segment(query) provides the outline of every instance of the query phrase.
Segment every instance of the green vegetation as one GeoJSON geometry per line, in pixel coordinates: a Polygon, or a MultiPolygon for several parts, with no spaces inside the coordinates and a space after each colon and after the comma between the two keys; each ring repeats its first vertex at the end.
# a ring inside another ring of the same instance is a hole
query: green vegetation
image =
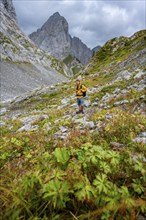
{"type": "Polygon", "coordinates": [[[75,74],[79,73],[79,72],[81,69],[81,67],[76,66],[72,68],[73,74],[75,74]]]}
{"type": "Polygon", "coordinates": [[[70,64],[74,59],[75,58],[71,55],[68,55],[63,61],[66,65],[70,64]]]}
{"type": "MultiPolygon", "coordinates": [[[[90,65],[92,67],[87,70],[89,71],[86,71],[86,74],[91,73],[96,73],[96,72],[105,70],[110,71],[117,71],[117,68],[119,71],[119,64],[126,60],[129,56],[145,48],[146,39],[145,41],[146,35],[146,31],[140,31],[138,32],[137,32],[133,38],[134,39],[130,39],[125,37],[115,38],[109,41],[95,54],[91,60],[90,65]]],[[[129,68],[133,69],[134,65],[131,65],[131,67],[129,62],[128,64],[129,68]]]]}
{"type": "Polygon", "coordinates": [[[48,56],[48,57],[51,61],[51,67],[63,75],[66,76],[64,72],[64,63],[52,57],[48,56]]]}
{"type": "Polygon", "coordinates": [[[9,38],[1,32],[0,33],[0,44],[5,44],[3,43],[12,44],[13,45],[12,41],[9,39],[11,38],[9,38]]]}
{"type": "MultiPolygon", "coordinates": [[[[104,127],[97,132],[90,133],[88,129],[81,133],[79,129],[69,120],[54,122],[65,114],[69,107],[58,110],[52,105],[60,103],[60,99],[66,97],[70,89],[71,84],[67,88],[62,90],[62,95],[58,92],[53,92],[50,94],[41,94],[41,105],[42,113],[48,107],[46,114],[50,117],[42,121],[37,122],[40,128],[36,131],[14,133],[21,125],[19,119],[12,121],[13,128],[11,132],[5,129],[1,138],[0,144],[1,186],[1,203],[3,219],[11,220],[20,219],[76,219],[80,220],[87,219],[113,219],[120,220],[122,215],[122,219],[136,219],[137,214],[146,212],[145,192],[146,190],[146,168],[144,160],[146,150],[146,146],[141,143],[135,143],[131,140],[137,136],[140,132],[145,130],[146,122],[145,117],[138,113],[132,114],[128,111],[120,110],[116,108],[109,110],[96,111],[90,115],[90,119],[96,123],[102,120],[104,127]],[[54,139],[54,135],[59,125],[71,127],[70,134],[66,141],[54,139]],[[126,146],[121,149],[113,149],[109,142],[118,142],[126,146]],[[48,122],[52,123],[52,129],[49,131],[44,131],[44,124],[48,122]],[[109,122],[106,117],[107,113],[114,116],[109,122]],[[49,109],[50,104],[53,106],[49,109]]],[[[38,99],[29,100],[32,108],[37,109],[38,99]]],[[[90,78],[89,84],[94,86],[95,80],[93,77],[93,82],[90,78]]],[[[115,88],[108,87],[103,91],[111,91],[115,88]]],[[[104,77],[102,76],[97,79],[99,83],[104,77]]]]}
{"type": "MultiPolygon", "coordinates": [[[[10,45],[12,50],[13,50],[14,53],[19,52],[19,48],[17,47],[16,46],[12,41],[12,40],[5,35],[1,32],[0,33],[0,44],[4,45],[5,48],[7,45],[10,45]]],[[[7,59],[9,60],[8,57],[7,59]]]]}
{"type": "Polygon", "coordinates": [[[7,135],[1,139],[1,167],[3,168],[1,174],[1,198],[3,214],[3,219],[73,219],[73,214],[78,219],[108,219],[111,217],[115,219],[121,219],[121,215],[125,219],[135,219],[138,213],[144,213],[146,205],[144,193],[146,188],[145,169],[145,164],[143,160],[139,155],[143,155],[146,150],[145,145],[134,145],[127,139],[134,135],[135,129],[137,134],[139,130],[138,124],[144,126],[143,118],[139,115],[134,115],[130,117],[128,113],[124,116],[122,112],[113,119],[112,123],[107,125],[102,139],[99,135],[96,143],[94,136],[89,137],[89,133],[80,134],[77,130],[72,133],[66,143],[52,141],[51,137],[49,138],[41,132],[37,133],[22,133],[9,137],[7,135]],[[129,143],[128,147],[119,152],[111,149],[109,145],[109,139],[115,141],[114,137],[120,141],[124,140],[129,143]],[[136,154],[137,159],[133,159],[136,154]]]}
{"type": "MultiPolygon", "coordinates": [[[[72,63],[77,59],[71,55],[68,55],[63,61],[70,69],[71,67],[71,69],[74,75],[75,74],[79,73],[80,69],[81,71],[81,66],[77,65],[79,64],[73,65],[73,66],[72,68],[72,63]]],[[[79,62],[80,64],[80,61],[76,61],[79,62]]]]}
{"type": "MultiPolygon", "coordinates": [[[[140,91],[132,88],[111,99],[106,103],[110,105],[109,109],[98,108],[97,106],[85,109],[88,120],[94,122],[95,128],[91,130],[87,128],[80,129],[77,123],[71,119],[75,110],[70,106],[75,100],[70,99],[75,91],[75,82],[71,81],[68,83],[56,86],[54,90],[38,95],[38,93],[20,103],[12,103],[10,110],[7,114],[20,110],[22,114],[13,120],[8,117],[1,129],[0,150],[0,189],[1,193],[0,197],[1,217],[5,220],[61,220],[93,220],[97,219],[102,220],[136,220],[138,216],[146,213],[146,145],[141,142],[135,142],[133,141],[140,133],[145,131],[146,123],[146,117],[139,111],[134,111],[135,106],[140,106],[146,101],[139,98],[144,95],[144,90],[140,91]],[[21,132],[16,132],[22,125],[21,118],[32,115],[37,115],[44,114],[48,116],[47,118],[34,121],[33,124],[38,126],[38,130],[33,130],[21,132]],[[68,135],[66,139],[56,138],[54,133],[58,132],[60,126],[68,127],[68,135]],[[115,107],[113,103],[124,99],[133,100],[133,102],[120,107],[115,107]],[[61,100],[68,98],[68,105],[61,107],[61,100]],[[46,125],[50,125],[50,129],[46,130],[46,125]],[[118,142],[119,147],[113,145],[118,142]],[[66,118],[67,115],[72,116],[66,118]]],[[[121,90],[125,90],[131,85],[137,83],[144,78],[133,78],[137,72],[133,72],[129,80],[114,81],[117,77],[116,72],[109,70],[108,74],[104,69],[99,73],[85,78],[84,83],[88,89],[102,87],[99,91],[88,93],[92,104],[98,98],[100,103],[104,95],[113,93],[117,88],[121,90]],[[113,81],[113,85],[108,83],[113,81]]],[[[110,44],[115,42],[116,38],[104,45],[108,51],[108,57],[105,50],[101,49],[98,59],[100,65],[94,66],[91,72],[97,73],[97,68],[106,65],[113,55],[111,51],[110,44]]],[[[126,39],[125,44],[129,49],[130,43],[126,39]]],[[[121,57],[127,54],[121,50],[121,57]]],[[[76,119],[81,119],[85,116],[77,116],[76,119]]]]}

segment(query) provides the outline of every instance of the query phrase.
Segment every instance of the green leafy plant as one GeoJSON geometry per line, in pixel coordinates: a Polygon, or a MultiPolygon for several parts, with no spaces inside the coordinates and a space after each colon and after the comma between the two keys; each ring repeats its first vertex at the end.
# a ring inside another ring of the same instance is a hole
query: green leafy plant
{"type": "Polygon", "coordinates": [[[69,194],[71,191],[70,192],[70,187],[68,183],[69,182],[64,181],[64,182],[57,180],[50,180],[48,183],[44,184],[43,189],[43,197],[44,199],[49,201],[50,200],[54,208],[60,209],[66,207],[66,202],[70,201],[69,194]]]}
{"type": "Polygon", "coordinates": [[[69,151],[67,149],[63,148],[56,148],[54,152],[54,154],[58,163],[64,164],[69,160],[70,156],[69,151]]]}

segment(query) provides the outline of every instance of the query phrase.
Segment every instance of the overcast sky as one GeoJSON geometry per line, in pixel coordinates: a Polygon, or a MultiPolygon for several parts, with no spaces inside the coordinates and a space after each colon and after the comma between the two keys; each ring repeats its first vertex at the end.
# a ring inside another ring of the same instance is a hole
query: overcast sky
{"type": "Polygon", "coordinates": [[[27,35],[35,31],[43,25],[53,13],[58,12],[64,17],[65,17],[69,25],[69,32],[72,37],[74,36],[78,37],[91,49],[98,45],[102,45],[108,40],[115,37],[124,36],[130,36],[136,32],[142,29],[146,29],[146,4],[145,0],[114,0],[116,1],[108,0],[60,0],[56,1],[52,0],[13,0],[14,5],[16,10],[17,18],[19,24],[23,32],[27,34],[27,35]]]}

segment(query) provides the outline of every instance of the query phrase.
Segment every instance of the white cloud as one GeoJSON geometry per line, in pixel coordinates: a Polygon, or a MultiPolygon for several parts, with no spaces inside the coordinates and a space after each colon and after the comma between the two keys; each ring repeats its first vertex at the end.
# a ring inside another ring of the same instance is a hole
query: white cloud
{"type": "Polygon", "coordinates": [[[58,11],[61,15],[65,17],[69,25],[69,33],[73,36],[79,37],[88,47],[92,48],[98,45],[102,45],[111,38],[121,36],[121,35],[128,36],[141,29],[146,29],[145,18],[146,14],[145,7],[145,0],[119,0],[115,1],[109,0],[81,0],[67,0],[69,1],[62,0],[58,1],[48,0],[20,0],[22,1],[13,0],[14,6],[15,6],[19,24],[20,24],[22,30],[27,34],[29,34],[41,27],[48,19],[52,14],[58,11]]]}

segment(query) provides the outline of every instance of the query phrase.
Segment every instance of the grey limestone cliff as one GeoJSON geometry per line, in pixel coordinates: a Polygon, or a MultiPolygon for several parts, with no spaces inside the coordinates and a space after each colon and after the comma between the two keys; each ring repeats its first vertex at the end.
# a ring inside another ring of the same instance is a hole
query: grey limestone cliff
{"type": "Polygon", "coordinates": [[[42,28],[37,30],[37,32],[32,33],[30,36],[31,39],[41,48],[46,51],[51,55],[57,58],[62,59],[68,55],[70,51],[71,38],[69,34],[68,33],[68,24],[64,18],[57,13],[54,14],[54,15],[50,17],[48,21],[42,26],[42,28]]]}
{"type": "Polygon", "coordinates": [[[13,5],[12,0],[1,0],[1,4],[0,2],[1,6],[1,8],[2,6],[4,10],[5,9],[11,17],[12,18],[16,20],[16,14],[15,9],[13,5]]]}
{"type": "Polygon", "coordinates": [[[62,81],[66,80],[66,77],[59,73],[59,72],[63,73],[67,73],[66,65],[50,56],[42,50],[37,47],[29,38],[22,33],[17,23],[15,10],[13,4],[11,0],[2,0],[0,6],[1,21],[0,30],[0,38],[1,46],[0,44],[1,58],[0,64],[1,92],[1,100],[11,99],[13,97],[37,88],[43,85],[55,84],[62,81]]]}
{"type": "Polygon", "coordinates": [[[75,37],[73,38],[70,36],[69,31],[68,24],[65,18],[61,16],[58,12],[57,12],[53,14],[41,28],[29,35],[30,39],[41,48],[47,52],[51,55],[61,60],[62,60],[69,55],[72,55],[76,57],[82,64],[86,64],[92,56],[93,52],[79,39],[75,37]]]}
{"type": "Polygon", "coordinates": [[[81,61],[82,64],[86,64],[90,59],[91,58],[93,53],[92,52],[88,47],[87,49],[87,46],[83,43],[82,42],[79,38],[75,37],[73,37],[71,43],[71,54],[73,54],[77,59],[81,61]]]}

